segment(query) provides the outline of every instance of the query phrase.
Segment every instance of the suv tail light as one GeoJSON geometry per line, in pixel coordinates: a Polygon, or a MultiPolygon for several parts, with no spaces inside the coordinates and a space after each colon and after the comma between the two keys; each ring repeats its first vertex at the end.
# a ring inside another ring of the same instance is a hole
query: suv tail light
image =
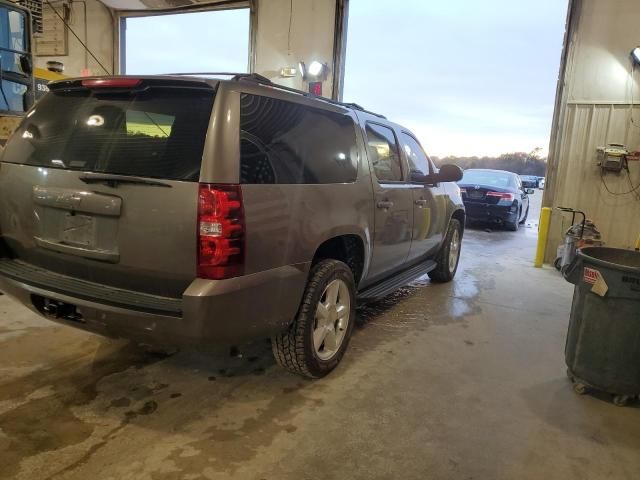
{"type": "Polygon", "coordinates": [[[197,274],[198,278],[215,279],[224,279],[238,276],[243,274],[244,266],[245,226],[241,190],[239,185],[199,184],[198,213],[198,255],[197,274]]]}
{"type": "Polygon", "coordinates": [[[488,197],[496,197],[500,199],[500,200],[504,200],[513,201],[515,197],[514,193],[510,193],[496,192],[490,191],[486,193],[487,198],[488,197]]]}

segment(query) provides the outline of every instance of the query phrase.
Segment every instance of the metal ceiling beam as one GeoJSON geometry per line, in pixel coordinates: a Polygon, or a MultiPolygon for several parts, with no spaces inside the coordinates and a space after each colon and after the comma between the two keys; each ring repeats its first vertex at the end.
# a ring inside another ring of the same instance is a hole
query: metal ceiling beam
{"type": "Polygon", "coordinates": [[[98,0],[110,9],[122,12],[152,12],[157,13],[177,11],[198,10],[210,8],[229,8],[248,7],[250,2],[247,0],[98,0]]]}

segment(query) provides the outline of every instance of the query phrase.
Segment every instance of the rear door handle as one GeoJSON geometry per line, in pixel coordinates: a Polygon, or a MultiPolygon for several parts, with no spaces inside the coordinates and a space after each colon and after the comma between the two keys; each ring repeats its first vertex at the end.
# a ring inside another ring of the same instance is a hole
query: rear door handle
{"type": "Polygon", "coordinates": [[[424,207],[428,205],[428,201],[425,199],[418,199],[414,201],[414,204],[420,207],[424,207]]]}
{"type": "Polygon", "coordinates": [[[393,207],[394,203],[391,201],[378,201],[377,204],[377,208],[382,209],[388,209],[392,207],[393,207]]]}

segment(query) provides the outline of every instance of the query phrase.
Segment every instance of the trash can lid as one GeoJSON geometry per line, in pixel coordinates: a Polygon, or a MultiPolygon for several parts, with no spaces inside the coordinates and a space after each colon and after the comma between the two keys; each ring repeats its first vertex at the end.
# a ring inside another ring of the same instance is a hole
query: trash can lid
{"type": "Polygon", "coordinates": [[[640,252],[632,250],[621,249],[606,247],[596,246],[594,247],[585,247],[579,250],[577,254],[585,260],[599,266],[640,274],[640,252]]]}

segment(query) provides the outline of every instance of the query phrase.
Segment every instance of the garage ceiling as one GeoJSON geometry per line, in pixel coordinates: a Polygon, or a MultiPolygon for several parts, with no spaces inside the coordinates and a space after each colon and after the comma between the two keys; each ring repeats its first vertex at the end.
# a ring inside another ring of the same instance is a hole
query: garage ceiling
{"type": "Polygon", "coordinates": [[[99,0],[108,7],[115,10],[171,10],[175,9],[211,6],[218,4],[226,4],[230,6],[248,6],[249,1],[212,0],[99,0]]]}

